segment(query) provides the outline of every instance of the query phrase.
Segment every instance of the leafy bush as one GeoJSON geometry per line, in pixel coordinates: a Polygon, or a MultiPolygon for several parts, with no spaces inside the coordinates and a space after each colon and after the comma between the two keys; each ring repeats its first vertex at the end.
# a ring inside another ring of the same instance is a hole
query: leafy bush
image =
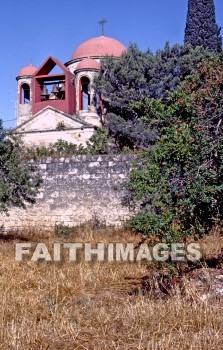
{"type": "Polygon", "coordinates": [[[39,188],[41,183],[41,177],[36,165],[25,160],[24,151],[24,146],[19,138],[14,138],[10,140],[7,138],[3,129],[1,121],[0,122],[0,211],[7,211],[10,206],[25,207],[25,203],[34,203],[39,188]]]}
{"type": "Polygon", "coordinates": [[[94,135],[86,142],[86,146],[74,144],[61,139],[47,147],[43,146],[27,148],[26,153],[26,158],[31,159],[37,159],[50,156],[54,157],[78,155],[84,155],[107,154],[109,150],[108,130],[104,129],[97,129],[94,135]]]}
{"type": "Polygon", "coordinates": [[[156,130],[151,130],[147,127],[143,121],[135,122],[131,120],[125,120],[121,117],[111,113],[107,115],[109,134],[114,138],[117,150],[122,150],[127,147],[131,150],[138,149],[143,149],[147,148],[149,144],[154,144],[156,137],[156,130]]]}
{"type": "Polygon", "coordinates": [[[108,131],[105,129],[97,129],[94,135],[92,135],[90,139],[86,142],[87,146],[87,153],[92,155],[99,154],[107,154],[109,150],[109,144],[108,135],[108,131]]]}
{"type": "Polygon", "coordinates": [[[190,77],[183,83],[180,89],[169,96],[167,105],[163,109],[168,116],[165,124],[160,123],[161,133],[154,149],[142,153],[130,175],[130,181],[127,187],[129,191],[129,199],[136,205],[140,205],[140,212],[130,223],[131,227],[140,232],[147,234],[157,234],[160,238],[172,241],[191,235],[201,235],[207,232],[217,220],[222,220],[223,214],[223,140],[222,135],[223,97],[223,65],[217,58],[202,63],[197,70],[197,74],[190,77]]]}
{"type": "Polygon", "coordinates": [[[73,228],[68,226],[61,223],[62,224],[56,224],[55,227],[54,232],[57,237],[61,237],[68,238],[72,232],[73,230],[73,228]]]}
{"type": "Polygon", "coordinates": [[[66,129],[66,127],[63,121],[61,122],[59,122],[56,127],[56,130],[61,131],[66,129]]]}

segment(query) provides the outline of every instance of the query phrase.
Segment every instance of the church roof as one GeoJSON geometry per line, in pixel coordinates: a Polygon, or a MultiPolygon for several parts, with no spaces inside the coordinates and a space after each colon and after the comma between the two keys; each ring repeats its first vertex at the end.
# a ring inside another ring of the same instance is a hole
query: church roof
{"type": "Polygon", "coordinates": [[[113,38],[104,36],[99,36],[101,37],[95,37],[88,40],[80,44],[76,49],[73,54],[71,58],[72,60],[75,59],[85,57],[100,57],[108,55],[109,56],[120,57],[123,52],[126,51],[126,47],[119,41],[113,38]]]}
{"type": "Polygon", "coordinates": [[[34,75],[34,74],[38,68],[34,66],[31,64],[29,65],[24,67],[19,71],[18,76],[30,76],[34,75]]]}
{"type": "Polygon", "coordinates": [[[86,58],[84,59],[78,63],[76,70],[87,69],[95,69],[99,70],[100,69],[100,65],[97,61],[90,58],[86,58]]]}

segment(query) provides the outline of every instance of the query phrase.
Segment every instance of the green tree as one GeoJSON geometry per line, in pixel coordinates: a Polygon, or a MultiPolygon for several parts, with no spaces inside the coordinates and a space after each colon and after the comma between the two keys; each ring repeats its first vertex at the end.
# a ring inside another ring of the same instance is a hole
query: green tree
{"type": "Polygon", "coordinates": [[[190,44],[184,45],[174,44],[176,45],[171,46],[166,42],[164,49],[158,50],[155,54],[155,59],[153,63],[147,73],[147,77],[149,84],[149,92],[148,96],[154,98],[165,99],[169,91],[173,91],[177,89],[179,85],[185,78],[187,76],[195,73],[197,67],[200,62],[206,58],[210,57],[214,54],[209,51],[209,50],[202,47],[197,47],[193,48],[190,44]]]}
{"type": "Polygon", "coordinates": [[[220,33],[221,28],[218,27],[216,23],[215,13],[215,9],[214,0],[188,0],[188,8],[187,21],[185,31],[185,44],[190,43],[193,47],[198,46],[203,46],[215,52],[221,52],[222,48],[222,39],[220,33]]]}
{"type": "MultiPolygon", "coordinates": [[[[144,124],[144,119],[142,119],[143,106],[148,97],[152,99],[152,104],[156,103],[154,99],[166,100],[168,92],[177,88],[182,80],[188,75],[194,73],[197,66],[205,57],[210,57],[211,53],[207,50],[201,47],[192,48],[191,46],[184,46],[176,45],[172,47],[167,43],[164,49],[160,50],[153,54],[149,51],[146,53],[141,52],[136,45],[131,45],[127,51],[123,54],[119,60],[113,58],[107,57],[102,60],[100,73],[95,80],[95,87],[97,92],[101,97],[108,110],[107,121],[107,126],[109,130],[109,134],[113,137],[117,148],[121,149],[126,146],[132,149],[143,149],[150,144],[153,144],[155,140],[156,129],[153,125],[150,130],[151,123],[144,124]]],[[[156,114],[155,107],[152,114],[156,114]]]]}
{"type": "Polygon", "coordinates": [[[161,133],[155,147],[144,152],[138,160],[130,176],[130,181],[128,185],[129,199],[132,203],[136,203],[140,208],[138,215],[130,222],[131,226],[138,231],[148,234],[154,233],[170,241],[177,240],[188,235],[203,234],[209,231],[216,221],[223,219],[223,133],[222,125],[223,111],[222,103],[223,97],[223,65],[217,58],[203,62],[199,67],[195,75],[188,77],[178,90],[172,93],[163,109],[165,122],[161,124],[161,133]]]}
{"type": "Polygon", "coordinates": [[[132,113],[131,102],[134,101],[140,101],[146,90],[148,82],[146,78],[146,70],[148,69],[149,61],[153,56],[145,54],[138,49],[137,45],[132,44],[125,53],[123,53],[119,60],[109,57],[104,58],[101,63],[101,69],[98,76],[95,80],[94,84],[97,92],[102,98],[104,104],[108,106],[110,112],[120,115],[124,118],[128,119],[133,117],[132,113]]]}
{"type": "Polygon", "coordinates": [[[135,44],[130,45],[127,51],[123,53],[119,60],[109,57],[105,57],[101,63],[101,69],[94,82],[95,87],[97,92],[108,107],[109,112],[119,115],[126,119],[133,119],[136,115],[132,106],[133,102],[143,101],[144,97],[158,98],[162,98],[166,97],[167,91],[174,90],[179,86],[179,84],[186,76],[194,73],[197,66],[203,59],[213,54],[201,47],[192,48],[189,44],[185,46],[179,45],[175,45],[171,47],[167,42],[163,50],[159,50],[153,55],[149,50],[146,53],[139,50],[135,44]]]}
{"type": "Polygon", "coordinates": [[[41,183],[41,177],[36,166],[32,163],[25,160],[24,153],[25,152],[22,143],[18,139],[10,140],[6,137],[5,133],[2,126],[2,122],[0,120],[0,211],[7,211],[10,206],[25,207],[25,202],[31,203],[35,203],[35,197],[38,192],[38,189],[41,183]]]}

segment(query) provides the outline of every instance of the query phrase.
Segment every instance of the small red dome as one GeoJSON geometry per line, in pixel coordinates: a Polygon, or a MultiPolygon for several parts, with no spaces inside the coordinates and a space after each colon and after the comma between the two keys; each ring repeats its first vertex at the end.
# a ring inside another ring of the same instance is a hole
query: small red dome
{"type": "Polygon", "coordinates": [[[18,75],[19,76],[26,76],[24,75],[30,76],[34,75],[35,72],[38,68],[34,66],[31,64],[28,66],[26,66],[21,69],[18,75]]]}
{"type": "Polygon", "coordinates": [[[87,59],[84,59],[78,63],[76,70],[85,69],[95,69],[99,70],[100,68],[100,64],[96,61],[90,58],[85,58],[87,59]]]}
{"type": "Polygon", "coordinates": [[[84,57],[90,57],[95,56],[100,57],[108,55],[109,56],[120,57],[123,52],[126,51],[126,47],[119,41],[113,38],[108,37],[104,36],[99,36],[101,37],[96,37],[88,40],[79,45],[75,51],[74,52],[71,59],[74,59],[84,57]]]}

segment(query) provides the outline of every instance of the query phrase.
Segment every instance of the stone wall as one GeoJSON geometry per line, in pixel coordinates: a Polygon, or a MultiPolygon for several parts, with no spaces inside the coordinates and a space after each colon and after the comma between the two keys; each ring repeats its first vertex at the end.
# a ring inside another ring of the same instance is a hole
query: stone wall
{"type": "Polygon", "coordinates": [[[109,225],[121,225],[130,215],[129,208],[122,204],[125,193],[123,183],[127,180],[133,156],[129,155],[124,155],[110,156],[107,155],[103,156],[75,156],[67,158],[47,158],[41,161],[39,165],[43,175],[43,184],[35,205],[27,205],[27,209],[20,209],[16,208],[10,209],[8,217],[2,214],[0,217],[0,227],[5,231],[18,228],[21,229],[28,227],[52,229],[56,224],[63,223],[64,225],[75,226],[97,217],[101,221],[109,225]]]}

